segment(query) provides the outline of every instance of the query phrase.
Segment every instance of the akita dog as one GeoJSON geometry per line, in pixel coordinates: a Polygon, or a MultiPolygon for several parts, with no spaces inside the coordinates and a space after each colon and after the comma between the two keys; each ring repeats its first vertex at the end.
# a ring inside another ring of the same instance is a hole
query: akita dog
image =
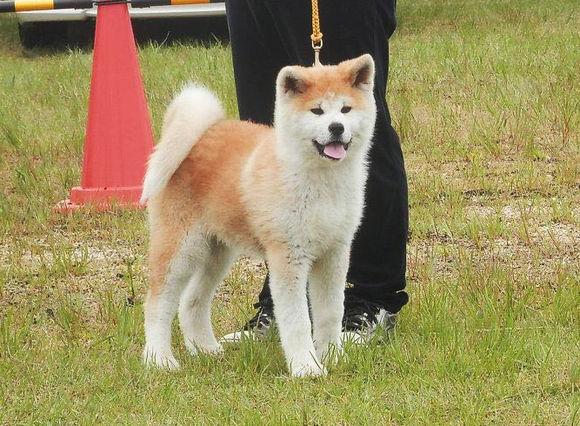
{"type": "Polygon", "coordinates": [[[144,183],[142,202],[147,201],[150,231],[150,286],[145,303],[145,335],[144,362],[171,369],[179,366],[171,350],[171,324],[177,311],[186,346],[190,352],[220,353],[223,349],[214,336],[210,319],[211,302],[217,287],[227,274],[234,260],[241,254],[264,259],[269,268],[275,317],[287,363],[293,376],[318,376],[327,372],[322,364],[332,348],[341,352],[341,322],[351,242],[362,216],[367,168],[367,156],[375,124],[376,108],[373,94],[374,62],[369,54],[332,66],[287,66],[280,71],[276,81],[275,126],[271,127],[242,121],[225,120],[223,108],[213,94],[203,87],[189,86],[173,100],[165,116],[161,139],[151,157],[144,183]],[[307,293],[311,309],[313,328],[310,320],[307,293]]]}

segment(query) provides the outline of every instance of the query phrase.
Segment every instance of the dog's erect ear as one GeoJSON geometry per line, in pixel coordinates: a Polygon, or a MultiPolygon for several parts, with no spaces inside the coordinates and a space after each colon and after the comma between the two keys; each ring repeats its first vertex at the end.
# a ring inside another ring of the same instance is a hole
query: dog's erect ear
{"type": "Polygon", "coordinates": [[[374,84],[375,66],[373,58],[370,54],[366,54],[359,57],[342,63],[343,65],[347,67],[349,81],[353,87],[366,91],[372,91],[374,84]]]}
{"type": "Polygon", "coordinates": [[[300,94],[305,92],[308,88],[309,84],[304,78],[301,74],[300,67],[296,66],[287,66],[282,68],[278,75],[277,80],[277,86],[281,93],[292,95],[300,94]]]}

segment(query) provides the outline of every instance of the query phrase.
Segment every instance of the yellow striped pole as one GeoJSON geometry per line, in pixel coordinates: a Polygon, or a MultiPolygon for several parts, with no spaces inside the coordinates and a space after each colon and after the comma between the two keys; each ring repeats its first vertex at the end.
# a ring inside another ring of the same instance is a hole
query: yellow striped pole
{"type": "Polygon", "coordinates": [[[47,10],[54,9],[54,0],[18,0],[14,1],[14,11],[20,11],[41,10],[47,10]]]}
{"type": "Polygon", "coordinates": [[[100,5],[122,3],[127,3],[136,8],[145,8],[153,6],[176,5],[198,4],[221,3],[225,0],[22,0],[4,1],[0,0],[0,13],[32,11],[66,9],[84,9],[91,8],[95,5],[100,5]]]}

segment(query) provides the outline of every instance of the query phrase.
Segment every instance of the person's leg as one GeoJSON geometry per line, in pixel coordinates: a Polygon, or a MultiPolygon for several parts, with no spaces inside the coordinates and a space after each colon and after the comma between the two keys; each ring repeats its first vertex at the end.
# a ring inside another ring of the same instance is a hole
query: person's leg
{"type": "Polygon", "coordinates": [[[226,0],[226,7],[235,80],[239,115],[240,119],[270,125],[273,121],[276,77],[279,70],[288,63],[288,59],[278,37],[271,18],[263,0],[226,0]]]}
{"type": "MultiPolygon", "coordinates": [[[[249,0],[226,0],[226,9],[230,36],[238,105],[240,119],[269,125],[273,123],[275,92],[275,83],[278,71],[284,66],[288,64],[289,60],[279,38],[270,14],[263,1],[249,0]]],[[[272,309],[272,299],[269,284],[269,275],[267,275],[256,307],[266,306],[270,313],[272,309]]]]}
{"type": "MultiPolygon", "coordinates": [[[[377,119],[373,147],[370,153],[370,167],[366,190],[366,207],[362,222],[353,242],[348,280],[354,287],[347,289],[347,295],[353,295],[372,302],[377,302],[392,313],[398,312],[407,301],[407,294],[402,291],[405,287],[406,246],[408,223],[407,185],[403,159],[398,136],[392,127],[389,113],[385,98],[388,72],[388,38],[394,29],[394,2],[387,0],[364,0],[355,2],[350,0],[320,0],[320,17],[324,41],[321,57],[323,63],[334,64],[369,52],[376,62],[375,96],[377,103],[377,119]]],[[[296,0],[292,2],[270,1],[266,2],[291,62],[309,66],[314,60],[309,38],[310,32],[310,0],[296,0]]]]}

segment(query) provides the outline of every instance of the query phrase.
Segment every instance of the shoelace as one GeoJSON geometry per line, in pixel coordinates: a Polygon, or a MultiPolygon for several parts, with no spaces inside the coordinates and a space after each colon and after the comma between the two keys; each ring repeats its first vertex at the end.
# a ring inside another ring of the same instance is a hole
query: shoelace
{"type": "Polygon", "coordinates": [[[374,303],[351,294],[350,294],[345,297],[345,311],[343,319],[343,330],[348,331],[358,331],[376,322],[377,320],[377,316],[381,308],[379,304],[374,303]]]}

